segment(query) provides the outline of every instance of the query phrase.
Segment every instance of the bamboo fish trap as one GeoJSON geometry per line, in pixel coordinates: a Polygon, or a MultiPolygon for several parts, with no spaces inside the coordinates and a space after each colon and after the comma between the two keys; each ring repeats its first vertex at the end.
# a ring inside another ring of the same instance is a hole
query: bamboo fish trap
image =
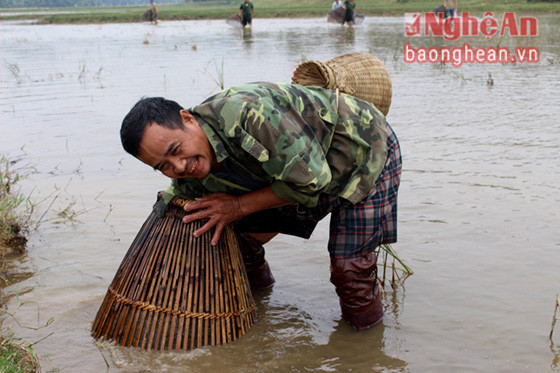
{"type": "Polygon", "coordinates": [[[316,86],[346,93],[373,104],[386,117],[390,107],[392,98],[392,84],[388,71],[382,62],[375,56],[365,53],[352,53],[336,57],[326,62],[310,60],[302,63],[295,69],[291,83],[306,86],[316,86]]]}
{"type": "Polygon", "coordinates": [[[242,18],[237,12],[226,19],[226,21],[230,26],[237,27],[243,27],[242,18]]]}
{"type": "MultiPolygon", "coordinates": [[[[341,7],[334,10],[329,11],[327,15],[327,22],[331,23],[344,24],[345,13],[345,9],[341,7]]],[[[355,12],[354,23],[354,24],[358,25],[362,23],[363,22],[365,18],[362,14],[356,13],[355,12]]]]}
{"type": "Polygon", "coordinates": [[[159,351],[185,350],[227,343],[241,337],[254,324],[255,304],[251,294],[242,258],[233,228],[229,225],[215,247],[210,245],[210,231],[195,239],[191,234],[204,223],[198,221],[185,225],[181,219],[187,213],[182,209],[189,201],[175,197],[168,206],[164,217],[159,217],[153,210],[146,220],[125,256],[110,286],[93,323],[92,334],[96,339],[113,340],[119,345],[159,351]]]}

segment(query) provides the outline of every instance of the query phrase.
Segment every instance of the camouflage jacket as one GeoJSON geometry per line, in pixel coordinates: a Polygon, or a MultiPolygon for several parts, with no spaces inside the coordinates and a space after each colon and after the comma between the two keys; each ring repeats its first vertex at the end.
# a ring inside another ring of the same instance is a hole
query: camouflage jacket
{"type": "MultiPolygon", "coordinates": [[[[348,95],[314,87],[259,82],[229,88],[207,99],[199,105],[188,110],[197,120],[206,134],[219,163],[227,159],[250,178],[271,185],[273,192],[282,199],[309,207],[315,206],[321,193],[342,197],[355,204],[364,198],[374,185],[384,166],[387,155],[387,137],[385,117],[371,104],[348,95]]],[[[239,195],[251,190],[211,174],[202,179],[174,179],[165,196],[167,201],[175,195],[191,198],[217,192],[239,195]]]]}

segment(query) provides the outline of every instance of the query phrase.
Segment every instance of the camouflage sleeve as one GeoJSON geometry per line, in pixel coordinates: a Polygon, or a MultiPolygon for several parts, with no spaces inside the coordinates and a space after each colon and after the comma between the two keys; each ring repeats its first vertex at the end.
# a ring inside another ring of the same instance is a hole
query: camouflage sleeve
{"type": "Polygon", "coordinates": [[[282,112],[278,109],[283,107],[276,104],[273,97],[262,97],[256,102],[252,103],[246,113],[245,125],[247,133],[244,142],[250,149],[262,147],[266,156],[261,157],[263,170],[276,181],[272,184],[272,189],[277,196],[283,199],[308,206],[316,205],[320,192],[330,183],[332,176],[325,155],[317,138],[311,134],[305,132],[310,130],[295,108],[285,107],[286,111],[282,112]]]}
{"type": "MultiPolygon", "coordinates": [[[[305,105],[303,98],[281,93],[273,89],[262,88],[268,92],[260,92],[248,101],[246,97],[242,100],[230,99],[222,108],[220,114],[221,118],[238,118],[234,120],[226,120],[224,130],[226,135],[237,140],[240,147],[259,161],[263,169],[274,181],[271,186],[276,195],[285,200],[309,206],[315,206],[321,191],[331,183],[332,175],[319,139],[310,121],[321,121],[319,114],[305,113],[306,107],[309,112],[309,105],[305,105]]],[[[326,127],[323,123],[314,127],[326,127]]]]}

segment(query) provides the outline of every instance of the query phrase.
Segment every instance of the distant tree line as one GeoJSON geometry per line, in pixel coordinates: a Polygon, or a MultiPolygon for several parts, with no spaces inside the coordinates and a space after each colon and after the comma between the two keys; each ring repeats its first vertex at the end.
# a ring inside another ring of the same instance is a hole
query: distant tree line
{"type": "MultiPolygon", "coordinates": [[[[150,0],[0,0],[0,8],[25,8],[48,7],[80,7],[103,6],[118,6],[137,5],[148,4],[150,0]]],[[[156,4],[173,3],[184,2],[185,0],[155,0],[156,4]]],[[[193,0],[186,0],[191,1],[193,0]]]]}

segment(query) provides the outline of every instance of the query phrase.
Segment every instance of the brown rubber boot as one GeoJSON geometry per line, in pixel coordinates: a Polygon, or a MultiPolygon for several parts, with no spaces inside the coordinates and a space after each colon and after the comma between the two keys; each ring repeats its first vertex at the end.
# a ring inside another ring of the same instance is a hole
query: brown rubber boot
{"type": "Polygon", "coordinates": [[[382,306],[379,286],[376,280],[377,268],[376,264],[377,258],[376,253],[370,253],[364,256],[354,258],[344,259],[331,258],[331,282],[335,285],[337,293],[340,299],[341,310],[343,319],[353,326],[358,331],[366,329],[376,324],[382,320],[383,316],[383,304],[382,306]]]}
{"type": "Polygon", "coordinates": [[[265,259],[265,253],[263,245],[249,234],[237,232],[238,241],[248,277],[249,282],[251,289],[265,289],[271,287],[275,282],[274,278],[267,262],[265,259]]]}

